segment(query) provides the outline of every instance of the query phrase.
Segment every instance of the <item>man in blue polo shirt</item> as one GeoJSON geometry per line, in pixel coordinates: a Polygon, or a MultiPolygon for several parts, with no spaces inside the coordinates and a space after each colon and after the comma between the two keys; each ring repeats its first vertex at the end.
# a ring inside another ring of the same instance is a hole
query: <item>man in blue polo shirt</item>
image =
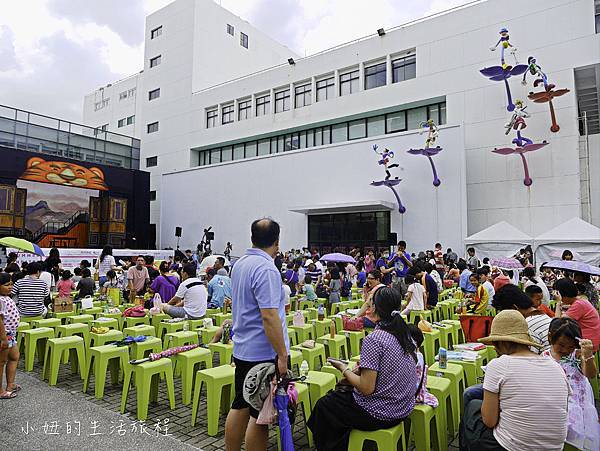
{"type": "Polygon", "coordinates": [[[406,250],[407,245],[405,241],[402,240],[398,242],[397,252],[392,255],[389,260],[389,263],[394,265],[396,272],[397,281],[396,282],[394,288],[400,290],[403,296],[406,292],[406,287],[404,279],[412,265],[410,254],[406,250]]]}
{"type": "Polygon", "coordinates": [[[240,450],[244,440],[248,449],[266,449],[268,441],[268,426],[255,424],[259,412],[251,407],[243,398],[244,380],[250,369],[261,363],[274,362],[280,374],[286,374],[288,366],[289,342],[286,323],[284,294],[281,276],[273,261],[279,250],[279,240],[280,228],[277,222],[270,219],[261,219],[253,222],[251,228],[251,239],[253,246],[236,263],[232,271],[232,320],[235,333],[233,339],[233,354],[235,365],[235,398],[227,418],[225,432],[225,442],[227,450],[240,450]]]}

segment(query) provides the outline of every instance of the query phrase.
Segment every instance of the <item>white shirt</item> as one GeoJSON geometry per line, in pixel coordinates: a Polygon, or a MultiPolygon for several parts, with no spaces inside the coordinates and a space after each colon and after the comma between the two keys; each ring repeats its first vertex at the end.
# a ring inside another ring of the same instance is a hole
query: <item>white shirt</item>
{"type": "Polygon", "coordinates": [[[55,288],[54,279],[51,273],[46,271],[42,271],[40,274],[39,279],[45,281],[49,289],[55,288]]]}
{"type": "Polygon", "coordinates": [[[208,293],[206,288],[198,278],[188,278],[180,284],[175,296],[176,296],[184,301],[184,308],[188,316],[195,318],[205,317],[207,306],[208,293]]]}
{"type": "Polygon", "coordinates": [[[488,293],[489,303],[488,305],[491,306],[492,301],[495,294],[495,291],[492,283],[488,280],[486,280],[483,284],[483,285],[487,292],[488,293]]]}
{"type": "Polygon", "coordinates": [[[289,305],[290,303],[291,291],[291,287],[290,289],[289,285],[283,284],[284,300],[284,305],[289,305]]]}
{"type": "Polygon", "coordinates": [[[105,277],[107,272],[112,269],[113,266],[117,266],[114,257],[111,255],[106,255],[102,261],[98,260],[98,273],[99,277],[105,277]]]}
{"type": "Polygon", "coordinates": [[[419,283],[415,282],[409,286],[407,291],[412,294],[411,295],[409,302],[406,309],[411,310],[423,310],[425,309],[423,296],[425,291],[423,286],[419,283]]]}
{"type": "Polygon", "coordinates": [[[435,281],[439,292],[441,293],[443,290],[444,289],[442,280],[440,275],[437,270],[433,269],[429,274],[434,280],[435,281]]]}
{"type": "Polygon", "coordinates": [[[536,276],[537,284],[530,280],[527,280],[524,284],[524,288],[527,288],[528,286],[535,285],[541,288],[543,295],[543,303],[548,306],[550,299],[551,301],[550,294],[548,288],[541,278],[537,277],[536,276]]]}
{"type": "Polygon", "coordinates": [[[541,356],[516,356],[504,355],[490,361],[487,366],[483,386],[484,390],[499,394],[500,411],[498,424],[493,431],[494,436],[500,445],[509,451],[517,451],[562,450],[567,433],[567,407],[570,390],[565,373],[557,362],[541,356]]]}

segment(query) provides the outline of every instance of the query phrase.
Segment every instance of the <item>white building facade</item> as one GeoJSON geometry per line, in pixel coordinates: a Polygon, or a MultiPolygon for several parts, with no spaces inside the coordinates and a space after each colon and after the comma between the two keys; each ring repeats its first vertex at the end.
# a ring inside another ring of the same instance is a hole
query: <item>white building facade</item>
{"type": "MultiPolygon", "coordinates": [[[[147,17],[144,71],[135,77],[135,132],[142,140],[141,168],[152,173],[151,222],[156,225],[158,247],[175,246],[174,227],[183,227],[182,246],[191,247],[200,241],[202,229],[211,225],[217,234],[213,247],[219,252],[229,240],[236,253],[249,243],[249,223],[258,217],[270,216],[282,223],[282,248],[315,245],[324,249],[368,244],[385,245],[393,232],[408,242],[411,249],[430,249],[435,241],[460,249],[466,236],[504,219],[531,236],[541,233],[575,216],[598,221],[600,201],[593,174],[600,170],[597,133],[600,74],[599,4],[593,0],[488,0],[473,4],[376,34],[302,59],[210,0],[178,0],[147,17]],[[513,96],[529,103],[526,135],[536,142],[546,140],[550,145],[527,156],[534,185],[525,187],[520,157],[492,154],[493,148],[510,146],[512,135],[504,135],[504,124],[510,119],[503,84],[485,79],[478,70],[499,63],[499,52],[489,52],[503,26],[507,28],[521,64],[532,54],[557,88],[568,88],[571,92],[553,101],[561,132],[551,134],[548,105],[526,101],[533,84],[522,86],[520,76],[509,80],[513,96]],[[426,136],[419,134],[421,122],[431,118],[440,125],[437,144],[444,149],[433,158],[443,184],[434,188],[429,163],[425,157],[406,154],[407,149],[422,147],[426,136]],[[393,176],[403,179],[398,188],[407,213],[399,214],[392,191],[369,184],[384,177],[373,144],[395,152],[393,176]],[[584,128],[580,119],[583,110],[587,120],[584,128]]],[[[96,111],[98,91],[86,97],[84,120],[89,126],[115,128],[125,112],[111,112],[116,94],[124,91],[127,80],[113,84],[110,103],[96,111]]]]}

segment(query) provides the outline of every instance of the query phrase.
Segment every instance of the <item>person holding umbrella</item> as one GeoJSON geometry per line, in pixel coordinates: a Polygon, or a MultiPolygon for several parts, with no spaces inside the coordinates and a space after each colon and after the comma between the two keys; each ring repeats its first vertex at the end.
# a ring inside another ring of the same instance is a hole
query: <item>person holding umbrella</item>
{"type": "Polygon", "coordinates": [[[315,446],[320,451],[348,450],[349,435],[353,429],[371,431],[393,427],[409,416],[415,406],[415,396],[421,389],[416,373],[416,346],[411,336],[408,326],[402,318],[400,312],[401,297],[397,290],[387,287],[381,287],[374,293],[374,311],[373,316],[377,323],[376,329],[365,338],[361,348],[359,365],[353,371],[343,361],[331,360],[332,365],[342,372],[344,378],[341,383],[351,386],[349,390],[336,390],[318,400],[307,423],[314,435],[315,446]]]}

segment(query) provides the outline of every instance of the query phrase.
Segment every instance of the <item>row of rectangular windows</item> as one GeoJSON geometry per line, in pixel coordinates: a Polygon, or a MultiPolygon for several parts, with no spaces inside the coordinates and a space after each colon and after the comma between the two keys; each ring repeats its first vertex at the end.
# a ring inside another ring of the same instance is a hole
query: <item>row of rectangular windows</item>
{"type": "MultiPolygon", "coordinates": [[[[392,83],[396,83],[416,77],[416,55],[410,55],[392,61],[392,83]]],[[[364,89],[367,90],[386,85],[387,81],[387,66],[385,62],[364,68],[364,89]]],[[[348,95],[359,91],[359,71],[356,70],[339,75],[339,96],[348,95]]],[[[333,76],[316,82],[316,103],[333,98],[335,93],[335,81],[333,76]]],[[[310,83],[294,87],[294,101],[295,108],[301,108],[312,104],[313,100],[312,93],[312,87],[310,83]]],[[[291,99],[290,88],[274,92],[274,112],[278,113],[290,110],[291,106],[291,99]]],[[[271,100],[270,95],[266,94],[255,98],[255,117],[270,114],[270,106],[271,100]]],[[[238,121],[245,120],[251,117],[252,103],[251,99],[238,102],[238,121]]],[[[234,104],[221,106],[221,124],[225,125],[234,122],[234,104]]],[[[218,126],[219,109],[211,109],[206,111],[206,128],[212,128],[218,126]]]]}
{"type": "Polygon", "coordinates": [[[133,115],[118,120],[118,129],[127,125],[131,125],[135,123],[135,115],[133,115]]]}
{"type": "Polygon", "coordinates": [[[198,165],[202,166],[278,153],[364,138],[420,128],[420,123],[432,118],[437,124],[446,124],[446,102],[430,105],[346,122],[285,134],[263,139],[250,141],[233,145],[198,151],[199,158],[198,165]]]}

